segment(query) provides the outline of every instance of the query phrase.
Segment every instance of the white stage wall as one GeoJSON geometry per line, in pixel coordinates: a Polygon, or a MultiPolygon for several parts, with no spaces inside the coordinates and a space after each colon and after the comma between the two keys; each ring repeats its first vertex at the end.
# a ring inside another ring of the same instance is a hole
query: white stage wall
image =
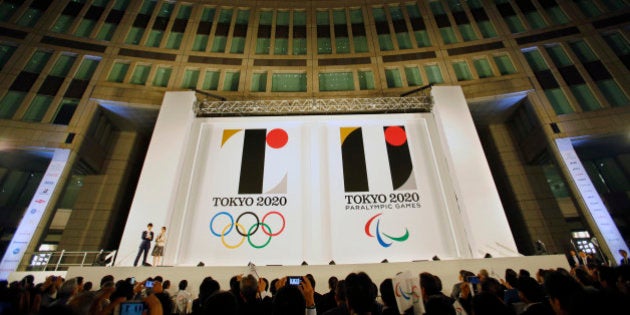
{"type": "Polygon", "coordinates": [[[340,264],[373,263],[386,259],[398,262],[429,259],[435,255],[449,259],[482,257],[486,252],[496,257],[519,256],[463,95],[459,87],[433,87],[434,113],[410,114],[267,117],[195,118],[192,109],[195,92],[166,92],[118,253],[116,265],[131,266],[137,252],[141,233],[148,222],[153,222],[156,233],[163,224],[169,233],[165,255],[165,265],[194,266],[200,261],[213,266],[243,266],[250,262],[260,265],[299,265],[302,261],[323,266],[332,260],[340,264]]]}

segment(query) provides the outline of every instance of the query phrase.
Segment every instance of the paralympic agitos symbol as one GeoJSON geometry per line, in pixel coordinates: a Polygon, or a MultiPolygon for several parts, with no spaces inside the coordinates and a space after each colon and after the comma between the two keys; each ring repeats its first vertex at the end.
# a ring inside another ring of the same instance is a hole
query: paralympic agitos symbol
{"type": "Polygon", "coordinates": [[[215,214],[210,221],[209,228],[212,235],[220,238],[223,245],[229,249],[235,249],[240,247],[246,239],[251,247],[258,249],[268,246],[272,238],[272,237],[280,235],[285,229],[286,223],[284,216],[279,211],[269,211],[262,217],[262,221],[254,212],[247,211],[240,214],[235,221],[233,215],[227,212],[223,211],[215,214]],[[271,214],[278,216],[282,222],[281,227],[275,231],[265,222],[271,214]],[[224,237],[230,234],[234,229],[242,238],[235,244],[228,244],[224,237]],[[263,244],[259,245],[253,243],[252,238],[260,229],[264,235],[269,236],[263,244]],[[246,214],[252,216],[256,219],[256,223],[252,224],[249,228],[247,228],[239,222],[246,214]],[[229,223],[224,226],[216,226],[215,221],[219,216],[224,216],[229,219],[229,223]],[[219,228],[221,232],[217,232],[219,228]]]}
{"type": "Polygon", "coordinates": [[[383,214],[379,213],[379,214],[375,215],[368,220],[365,225],[365,232],[367,236],[372,237],[376,237],[378,241],[381,246],[386,248],[391,246],[394,243],[392,242],[387,243],[383,237],[384,237],[392,241],[398,242],[402,242],[406,241],[409,237],[409,232],[407,228],[405,228],[405,233],[399,237],[389,235],[385,233],[380,231],[380,217],[378,220],[377,218],[383,214]],[[376,218],[376,227],[374,235],[371,233],[371,229],[372,223],[376,218]]]}

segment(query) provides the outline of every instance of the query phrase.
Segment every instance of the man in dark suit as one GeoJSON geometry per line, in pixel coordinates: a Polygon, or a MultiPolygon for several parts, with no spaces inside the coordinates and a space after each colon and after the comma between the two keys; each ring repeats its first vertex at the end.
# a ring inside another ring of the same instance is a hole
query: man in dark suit
{"type": "Polygon", "coordinates": [[[152,266],[146,262],[148,251],[149,251],[151,246],[151,242],[154,238],[154,234],[151,230],[153,225],[150,222],[147,226],[147,230],[143,231],[141,237],[142,240],[139,249],[138,253],[134,261],[134,266],[137,266],[139,260],[141,255],[143,254],[143,261],[142,265],[145,266],[152,266]]]}
{"type": "Polygon", "coordinates": [[[628,254],[626,250],[620,248],[619,253],[622,257],[619,264],[620,266],[623,265],[630,265],[630,258],[628,258],[628,254]]]}

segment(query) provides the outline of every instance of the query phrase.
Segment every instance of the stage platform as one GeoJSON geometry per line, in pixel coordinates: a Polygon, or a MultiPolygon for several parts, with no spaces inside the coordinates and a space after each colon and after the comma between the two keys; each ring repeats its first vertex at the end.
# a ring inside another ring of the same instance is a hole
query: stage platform
{"type": "MultiPolygon", "coordinates": [[[[453,284],[458,283],[458,270],[465,269],[476,273],[481,269],[487,269],[491,276],[497,278],[504,278],[505,270],[511,268],[517,271],[521,269],[527,270],[534,276],[539,268],[547,269],[552,268],[570,268],[564,255],[545,255],[541,256],[527,256],[500,258],[470,259],[386,263],[364,264],[332,265],[267,266],[256,266],[256,271],[260,277],[265,277],[270,281],[275,278],[291,275],[299,275],[312,274],[316,280],[316,292],[325,293],[328,289],[327,281],[330,276],[337,276],[340,280],[350,273],[363,271],[367,273],[378,286],[385,278],[393,278],[399,272],[408,270],[416,275],[422,272],[429,272],[440,277],[442,281],[444,294],[449,294],[453,284]]],[[[66,272],[15,272],[10,275],[9,281],[19,280],[27,274],[33,274],[36,278],[36,283],[41,282],[50,274],[59,275],[69,278],[81,276],[87,281],[92,281],[96,289],[99,285],[101,277],[110,274],[114,276],[116,280],[132,277],[141,280],[159,275],[172,283],[170,293],[176,292],[179,281],[183,279],[188,280],[189,285],[188,289],[196,297],[200,283],[204,277],[211,276],[219,282],[222,289],[228,290],[229,286],[229,279],[233,276],[239,274],[246,274],[250,272],[250,267],[245,266],[205,266],[201,267],[187,266],[135,267],[72,267],[66,272]]]]}

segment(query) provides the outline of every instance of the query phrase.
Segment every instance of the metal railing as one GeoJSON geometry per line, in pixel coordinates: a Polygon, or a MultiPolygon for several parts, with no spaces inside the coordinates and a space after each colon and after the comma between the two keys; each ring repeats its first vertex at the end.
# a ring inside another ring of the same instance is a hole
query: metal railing
{"type": "Polygon", "coordinates": [[[79,266],[113,266],[116,254],[116,250],[84,251],[69,251],[64,250],[60,251],[41,251],[31,253],[31,259],[27,267],[27,270],[38,271],[62,271],[66,270],[70,267],[79,266]]]}

